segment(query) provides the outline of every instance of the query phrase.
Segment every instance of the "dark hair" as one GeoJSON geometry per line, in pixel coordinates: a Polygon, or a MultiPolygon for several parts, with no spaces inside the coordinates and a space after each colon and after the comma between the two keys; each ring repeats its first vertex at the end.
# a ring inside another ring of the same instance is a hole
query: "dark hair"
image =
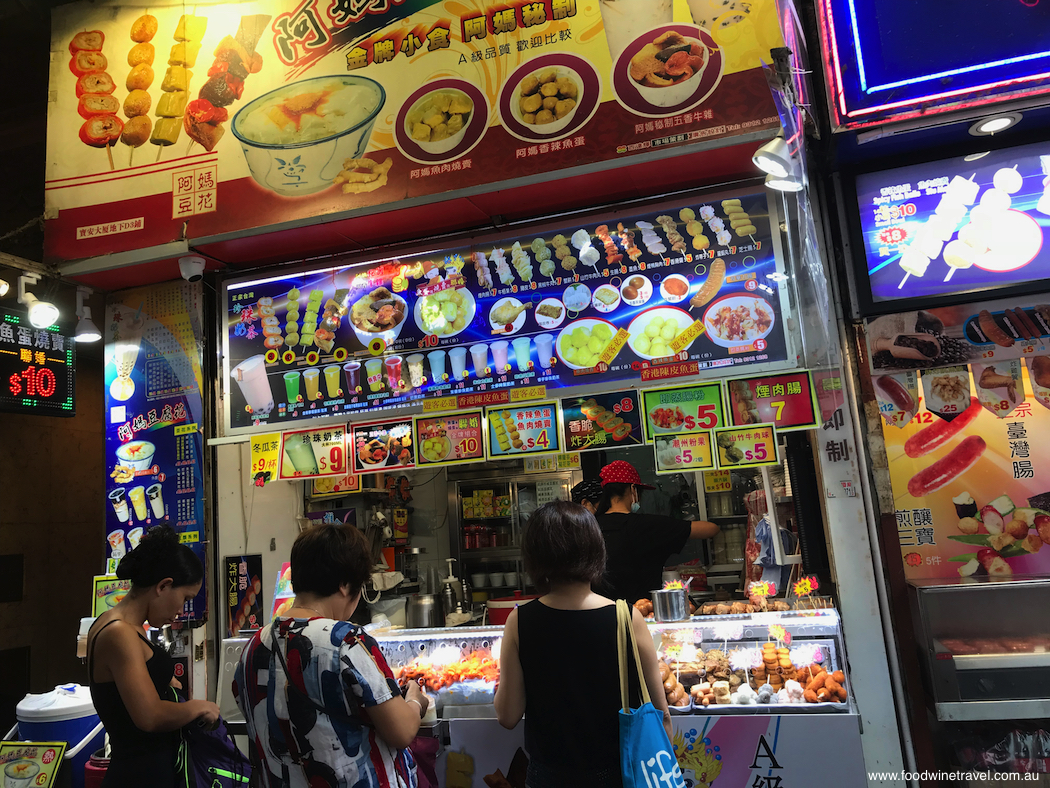
{"type": "Polygon", "coordinates": [[[172,578],[174,587],[191,586],[202,581],[204,572],[202,562],[189,547],[180,543],[178,535],[167,522],[155,525],[145,532],[138,546],[126,554],[118,565],[117,578],[124,580],[131,580],[133,589],[149,588],[168,577],[172,578]]]}
{"type": "Polygon", "coordinates": [[[615,499],[623,498],[634,485],[630,483],[622,483],[614,482],[603,485],[603,494],[601,500],[597,506],[597,514],[601,515],[607,512],[615,499]]]}
{"type": "Polygon", "coordinates": [[[524,567],[542,593],[548,592],[554,583],[578,582],[596,583],[605,573],[607,555],[604,537],[594,516],[581,505],[563,501],[553,501],[538,508],[528,520],[522,542],[524,567]]]}
{"type": "Polygon", "coordinates": [[[570,492],[570,497],[573,503],[581,504],[586,500],[596,505],[601,500],[603,493],[601,482],[597,480],[586,480],[579,483],[572,488],[570,492]]]}
{"type": "Polygon", "coordinates": [[[360,591],[371,574],[373,564],[370,545],[362,532],[354,524],[338,523],[323,523],[308,528],[299,534],[292,546],[290,557],[292,588],[297,593],[309,593],[321,597],[331,596],[339,591],[341,585],[348,583],[351,597],[360,591]]]}

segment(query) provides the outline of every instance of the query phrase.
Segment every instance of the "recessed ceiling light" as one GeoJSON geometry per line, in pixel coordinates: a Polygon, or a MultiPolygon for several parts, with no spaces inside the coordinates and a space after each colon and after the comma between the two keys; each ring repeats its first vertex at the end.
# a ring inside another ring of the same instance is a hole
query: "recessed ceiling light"
{"type": "Polygon", "coordinates": [[[971,125],[969,129],[970,134],[976,136],[984,136],[993,135],[1006,130],[1017,124],[1022,118],[1021,113],[1006,113],[980,120],[971,125]]]}

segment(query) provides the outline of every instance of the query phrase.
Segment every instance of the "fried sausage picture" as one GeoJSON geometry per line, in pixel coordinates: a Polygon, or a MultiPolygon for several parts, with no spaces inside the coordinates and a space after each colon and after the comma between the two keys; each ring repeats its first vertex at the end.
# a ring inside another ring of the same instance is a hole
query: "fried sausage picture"
{"type": "Polygon", "coordinates": [[[978,315],[978,325],[981,331],[988,339],[1001,347],[1008,348],[1013,346],[1015,340],[999,327],[992,315],[988,310],[981,310],[978,315]]]}
{"type": "Polygon", "coordinates": [[[915,400],[910,393],[897,379],[890,375],[883,375],[875,378],[875,387],[885,396],[886,400],[905,412],[914,413],[916,408],[915,400]]]}
{"type": "Polygon", "coordinates": [[[717,259],[711,265],[709,275],[702,286],[690,301],[690,309],[702,307],[712,300],[721,288],[725,280],[725,262],[721,259],[717,259]]]}
{"type": "Polygon", "coordinates": [[[970,405],[951,422],[940,420],[924,428],[909,438],[905,444],[905,452],[909,457],[916,458],[931,453],[957,435],[969,425],[983,410],[982,405],[977,398],[972,397],[970,405]]]}
{"type": "Polygon", "coordinates": [[[942,458],[916,474],[909,480],[908,487],[909,493],[916,498],[921,498],[942,488],[967,471],[980,459],[988,446],[981,436],[969,436],[942,458]]]}

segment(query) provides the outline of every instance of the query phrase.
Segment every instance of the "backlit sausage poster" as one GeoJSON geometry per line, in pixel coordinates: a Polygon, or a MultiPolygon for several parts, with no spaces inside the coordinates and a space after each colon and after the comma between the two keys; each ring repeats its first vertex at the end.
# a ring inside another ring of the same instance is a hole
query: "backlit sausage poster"
{"type": "MultiPolygon", "coordinates": [[[[1050,485],[1045,474],[1050,452],[1045,436],[1050,428],[1050,390],[1032,381],[1035,376],[1024,366],[1017,390],[1018,402],[1004,419],[969,394],[979,388],[977,365],[971,365],[969,385],[958,390],[970,400],[951,421],[931,412],[922,399],[913,418],[901,428],[881,420],[893,493],[897,532],[907,577],[955,578],[988,575],[1007,578],[1015,574],[1050,575],[1050,485]]],[[[938,372],[923,372],[923,386],[938,372]]]]}
{"type": "Polygon", "coordinates": [[[674,148],[709,147],[713,141],[780,127],[760,62],[783,41],[774,0],[754,0],[729,7],[709,0],[490,2],[460,3],[453,0],[262,0],[197,4],[83,1],[54,9],[47,143],[45,255],[50,263],[129,251],[148,258],[150,247],[325,217],[340,219],[371,209],[538,175],[597,165],[674,148]]]}

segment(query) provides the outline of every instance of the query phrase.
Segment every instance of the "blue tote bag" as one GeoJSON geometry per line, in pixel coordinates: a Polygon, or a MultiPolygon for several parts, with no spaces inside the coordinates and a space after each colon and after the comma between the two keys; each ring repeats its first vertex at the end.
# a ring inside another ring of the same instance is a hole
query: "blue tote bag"
{"type": "Polygon", "coordinates": [[[663,724],[663,713],[653,706],[645,680],[637,644],[633,632],[631,611],[626,602],[620,599],[617,603],[617,637],[621,699],[622,706],[619,719],[621,769],[624,788],[685,788],[685,782],[663,724]],[[628,669],[628,640],[637,667],[642,703],[641,707],[633,710],[629,708],[628,669]]]}

